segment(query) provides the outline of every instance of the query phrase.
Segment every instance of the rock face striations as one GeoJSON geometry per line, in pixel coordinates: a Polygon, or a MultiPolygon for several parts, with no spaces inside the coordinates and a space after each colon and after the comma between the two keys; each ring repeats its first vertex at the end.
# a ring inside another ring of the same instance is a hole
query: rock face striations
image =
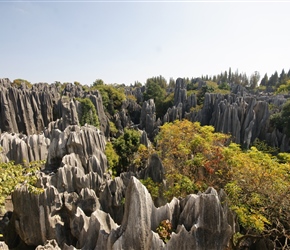
{"type": "MultiPolygon", "coordinates": [[[[122,173],[119,177],[112,178],[105,153],[106,142],[110,135],[110,123],[103,106],[102,97],[98,91],[86,92],[80,86],[68,84],[61,90],[57,84],[50,85],[43,83],[35,84],[30,89],[24,86],[14,87],[8,79],[0,79],[0,160],[5,161],[14,160],[17,164],[24,161],[46,160],[46,164],[37,177],[37,187],[44,191],[39,193],[32,192],[24,183],[16,188],[12,195],[14,211],[5,217],[4,238],[10,249],[82,249],[86,250],[97,249],[179,249],[222,250],[230,247],[231,238],[236,231],[235,218],[227,206],[224,192],[210,188],[204,193],[192,194],[182,199],[175,198],[169,203],[160,200],[156,208],[150,195],[137,177],[149,177],[157,183],[164,182],[165,171],[162,163],[157,154],[150,155],[146,166],[141,170],[122,173]],[[100,124],[99,128],[81,122],[83,113],[81,101],[77,98],[88,98],[95,108],[100,124]],[[165,243],[158,233],[157,228],[163,220],[168,220],[172,226],[173,231],[169,240],[165,243]]],[[[140,142],[148,147],[163,123],[186,118],[192,121],[198,121],[203,125],[213,125],[217,131],[232,134],[233,140],[247,148],[257,138],[267,141],[284,151],[290,151],[289,138],[277,129],[270,129],[269,119],[271,112],[269,105],[281,105],[286,101],[282,97],[260,96],[251,95],[240,86],[232,86],[233,90],[231,94],[226,95],[207,93],[202,96],[204,105],[200,105],[199,95],[193,94],[187,96],[187,87],[185,81],[179,77],[176,82],[173,104],[167,111],[162,120],[156,118],[156,107],[153,99],[143,101],[144,87],[127,90],[126,94],[131,96],[110,119],[114,122],[120,135],[126,127],[137,127],[143,130],[140,142]]],[[[200,90],[206,83],[197,78],[196,83],[200,90]]]]}
{"type": "MultiPolygon", "coordinates": [[[[234,227],[228,219],[233,217],[223,206],[220,197],[214,189],[210,189],[200,195],[191,195],[182,200],[174,199],[169,203],[159,208],[155,207],[150,195],[146,189],[135,177],[131,177],[126,188],[126,194],[124,215],[120,224],[115,223],[109,213],[104,212],[94,191],[88,188],[78,192],[62,192],[57,188],[47,183],[43,193],[38,195],[29,193],[24,185],[13,193],[13,201],[15,208],[9,226],[9,235],[17,235],[18,245],[21,240],[27,245],[35,246],[44,245],[47,240],[55,239],[58,245],[63,250],[66,245],[80,249],[173,249],[177,247],[183,249],[226,249],[234,232],[234,227]],[[170,240],[165,244],[155,230],[162,220],[169,220],[172,224],[174,231],[170,240]]],[[[7,239],[9,247],[16,247],[15,241],[7,239]]]]}
{"type": "MultiPolygon", "coordinates": [[[[172,249],[179,245],[184,248],[203,249],[225,249],[234,233],[233,216],[224,206],[220,195],[213,189],[201,194],[189,196],[182,200],[174,199],[166,205],[156,208],[146,188],[130,173],[124,173],[112,180],[107,173],[107,160],[104,153],[105,145],[105,138],[99,130],[91,126],[84,126],[70,125],[63,131],[56,129],[52,129],[47,151],[47,161],[44,171],[39,174],[37,186],[45,190],[39,194],[30,192],[25,184],[17,188],[12,195],[14,210],[4,234],[6,242],[10,248],[34,246],[42,249],[51,245],[56,248],[67,249],[172,249]],[[172,224],[174,231],[171,239],[165,244],[155,230],[162,220],[169,220],[172,224]]],[[[162,164],[157,156],[152,156],[146,174],[162,182],[164,172],[162,164]],[[157,164],[160,174],[153,172],[152,168],[157,164]]]]}

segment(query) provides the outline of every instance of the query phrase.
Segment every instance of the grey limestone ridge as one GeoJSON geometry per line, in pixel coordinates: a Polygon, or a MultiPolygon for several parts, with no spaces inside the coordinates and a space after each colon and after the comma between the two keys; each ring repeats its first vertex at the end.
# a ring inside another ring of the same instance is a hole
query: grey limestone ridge
{"type": "MultiPolygon", "coordinates": [[[[210,188],[205,193],[193,194],[181,199],[174,198],[169,204],[160,200],[154,203],[149,193],[137,178],[149,177],[160,183],[164,181],[165,170],[158,155],[150,155],[146,168],[134,172],[124,172],[118,177],[112,178],[105,153],[105,145],[110,133],[109,120],[104,110],[101,94],[97,91],[85,92],[81,87],[68,83],[62,92],[56,84],[41,83],[33,85],[31,89],[25,87],[15,88],[8,79],[0,79],[0,160],[5,161],[13,160],[17,163],[46,159],[46,163],[43,170],[38,173],[37,186],[44,190],[41,194],[31,193],[25,184],[18,186],[12,195],[14,210],[5,217],[4,235],[5,241],[10,249],[82,249],[86,250],[101,249],[179,249],[222,250],[230,246],[232,237],[238,227],[235,223],[235,218],[225,202],[226,193],[210,188]],[[95,107],[100,121],[100,130],[88,124],[80,126],[80,104],[75,97],[88,97],[95,107]],[[173,231],[171,239],[166,243],[161,240],[156,230],[162,220],[168,220],[172,223],[173,231]],[[161,206],[155,208],[156,203],[161,206]]],[[[197,96],[193,94],[187,97],[186,85],[182,78],[178,78],[174,92],[174,105],[170,107],[162,119],[157,118],[154,100],[143,101],[144,87],[126,90],[127,94],[135,96],[136,100],[143,103],[142,107],[132,99],[124,102],[120,110],[112,117],[120,134],[127,127],[135,126],[142,130],[141,143],[147,146],[158,132],[159,126],[166,122],[186,118],[192,121],[199,121],[203,125],[214,125],[217,131],[232,134],[235,141],[247,147],[257,138],[263,139],[278,147],[283,151],[289,151],[289,138],[279,130],[269,130],[269,104],[282,105],[286,100],[282,97],[251,95],[240,86],[233,86],[231,95],[205,93],[203,109],[197,110],[197,96]]],[[[200,89],[205,83],[197,79],[200,89]]]]}
{"type": "Polygon", "coordinates": [[[84,189],[80,192],[62,192],[53,186],[47,184],[44,192],[38,196],[28,192],[25,186],[18,188],[13,195],[14,211],[9,226],[9,234],[12,238],[7,240],[8,247],[14,248],[12,236],[16,236],[27,245],[38,246],[38,249],[44,249],[39,246],[44,245],[48,240],[53,239],[61,249],[174,249],[178,247],[178,249],[226,249],[234,232],[233,216],[222,203],[221,198],[214,189],[209,189],[204,193],[189,196],[182,200],[174,199],[166,205],[156,208],[147,189],[135,177],[131,177],[127,185],[125,205],[122,221],[118,224],[114,221],[110,214],[104,211],[93,189],[84,189]],[[165,245],[156,232],[156,229],[161,221],[166,219],[170,220],[175,231],[169,241],[165,245]]]}

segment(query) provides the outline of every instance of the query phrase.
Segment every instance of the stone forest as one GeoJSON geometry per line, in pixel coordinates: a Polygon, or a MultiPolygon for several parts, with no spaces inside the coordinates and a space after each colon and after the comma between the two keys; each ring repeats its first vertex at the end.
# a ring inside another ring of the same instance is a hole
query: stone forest
{"type": "Polygon", "coordinates": [[[11,81],[6,78],[0,79],[0,194],[1,220],[0,224],[1,246],[11,249],[82,249],[86,250],[103,249],[178,249],[214,250],[235,249],[290,249],[290,74],[283,71],[279,76],[276,71],[271,77],[264,76],[259,84],[257,74],[248,79],[237,73],[226,72],[212,77],[170,79],[169,83],[161,76],[149,78],[144,84],[137,82],[128,86],[121,84],[107,84],[98,79],[90,86],[79,83],[31,83],[26,80],[18,79],[11,81]]]}

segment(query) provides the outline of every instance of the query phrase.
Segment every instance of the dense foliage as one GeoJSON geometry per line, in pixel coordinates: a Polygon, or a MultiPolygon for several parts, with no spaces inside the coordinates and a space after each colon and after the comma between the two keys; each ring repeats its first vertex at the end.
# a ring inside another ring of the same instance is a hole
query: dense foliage
{"type": "Polygon", "coordinates": [[[26,87],[31,88],[32,86],[32,85],[29,81],[22,79],[15,79],[14,81],[13,79],[12,86],[19,88],[23,83],[26,87]]]}
{"type": "Polygon", "coordinates": [[[1,182],[0,189],[0,211],[4,208],[5,203],[5,199],[14,191],[15,187],[19,184],[26,184],[31,192],[39,193],[43,190],[35,187],[36,181],[36,174],[40,167],[44,163],[40,161],[38,162],[31,162],[28,166],[24,166],[20,164],[14,164],[14,162],[2,163],[0,161],[0,184],[1,182]]]}
{"type": "Polygon", "coordinates": [[[102,98],[103,104],[105,108],[105,109],[110,115],[114,115],[117,111],[121,109],[122,103],[126,98],[125,93],[124,95],[124,90],[121,86],[104,84],[102,80],[96,80],[92,86],[92,90],[96,90],[100,91],[102,98]]]}
{"type": "Polygon", "coordinates": [[[281,131],[284,132],[290,137],[290,100],[288,100],[282,107],[281,112],[275,113],[271,116],[270,121],[272,125],[281,131]]]}
{"type": "Polygon", "coordinates": [[[77,98],[75,99],[81,103],[81,112],[80,123],[83,127],[86,123],[97,127],[99,127],[99,121],[96,110],[95,106],[89,98],[77,98]]]}
{"type": "Polygon", "coordinates": [[[160,128],[160,132],[157,137],[157,149],[161,158],[167,173],[166,177],[167,186],[164,193],[169,199],[173,197],[183,197],[187,194],[204,189],[210,185],[218,189],[225,188],[228,194],[228,202],[232,210],[236,212],[241,226],[243,235],[240,235],[237,245],[248,237],[270,237],[279,248],[289,236],[290,204],[290,158],[289,154],[285,153],[280,154],[276,157],[264,152],[258,150],[254,147],[247,151],[243,151],[238,144],[229,143],[230,136],[214,132],[214,128],[210,126],[202,126],[198,123],[192,123],[185,120],[165,124],[160,128]]]}
{"type": "MultiPolygon", "coordinates": [[[[124,134],[117,138],[113,143],[113,148],[119,157],[117,162],[116,160],[114,165],[113,166],[114,170],[113,171],[118,175],[123,172],[128,170],[128,169],[134,158],[134,155],[138,150],[140,143],[140,134],[138,131],[131,129],[124,129],[124,134]]],[[[113,156],[113,151],[112,154],[113,156]]]]}

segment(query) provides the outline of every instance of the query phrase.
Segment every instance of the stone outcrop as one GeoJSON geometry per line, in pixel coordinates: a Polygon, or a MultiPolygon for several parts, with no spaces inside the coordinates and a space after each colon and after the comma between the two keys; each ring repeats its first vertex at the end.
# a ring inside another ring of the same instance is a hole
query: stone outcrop
{"type": "Polygon", "coordinates": [[[158,128],[161,124],[161,122],[158,118],[158,120],[156,120],[156,111],[155,104],[153,99],[149,99],[148,101],[144,101],[143,104],[141,112],[140,123],[140,129],[145,130],[149,139],[152,140],[154,137],[158,132],[158,128]]]}
{"type": "Polygon", "coordinates": [[[20,133],[28,135],[37,134],[41,133],[46,127],[58,128],[63,130],[69,125],[79,125],[79,119],[77,109],[77,102],[72,99],[75,97],[89,97],[95,106],[100,123],[100,128],[105,136],[109,136],[109,122],[104,112],[102,100],[100,93],[96,90],[91,94],[84,92],[82,88],[79,86],[71,84],[66,84],[61,96],[60,94],[61,90],[56,84],[52,84],[40,83],[32,85],[32,89],[24,88],[17,88],[12,86],[11,82],[7,79],[0,79],[0,130],[12,133],[20,133]]]}
{"type": "MultiPolygon", "coordinates": [[[[25,186],[17,188],[13,195],[13,201],[15,208],[10,224],[13,222],[14,232],[26,245],[38,246],[42,249],[51,249],[42,247],[52,245],[57,247],[55,242],[46,242],[54,238],[61,249],[101,249],[173,249],[177,247],[184,249],[226,249],[235,230],[232,225],[233,217],[223,205],[220,197],[214,189],[209,189],[204,193],[189,196],[182,200],[174,199],[169,203],[158,208],[155,207],[148,191],[135,177],[131,177],[126,185],[125,206],[124,214],[120,224],[116,223],[108,213],[104,211],[100,205],[92,212],[86,214],[79,204],[82,198],[74,192],[70,193],[66,192],[61,193],[53,186],[47,185],[43,193],[39,194],[30,193],[25,186]],[[162,220],[170,220],[174,231],[170,240],[165,244],[157,234],[156,230],[162,220]]],[[[92,200],[93,195],[87,190],[83,192],[92,200]]],[[[7,242],[10,247],[15,247],[12,242],[7,242]]]]}
{"type": "Polygon", "coordinates": [[[50,145],[50,139],[45,137],[44,134],[40,134],[28,135],[29,136],[18,134],[11,134],[6,132],[1,134],[0,135],[0,145],[2,149],[2,155],[9,160],[13,160],[16,164],[26,162],[36,161],[40,160],[44,160],[47,158],[49,145],[50,145]]]}
{"type": "Polygon", "coordinates": [[[2,79],[0,86],[0,128],[2,131],[27,134],[27,135],[36,134],[42,131],[45,126],[54,119],[53,114],[53,110],[57,101],[60,97],[54,85],[46,85],[42,84],[36,85],[31,89],[24,89],[12,87],[10,82],[8,80],[4,81],[2,79]]]}

